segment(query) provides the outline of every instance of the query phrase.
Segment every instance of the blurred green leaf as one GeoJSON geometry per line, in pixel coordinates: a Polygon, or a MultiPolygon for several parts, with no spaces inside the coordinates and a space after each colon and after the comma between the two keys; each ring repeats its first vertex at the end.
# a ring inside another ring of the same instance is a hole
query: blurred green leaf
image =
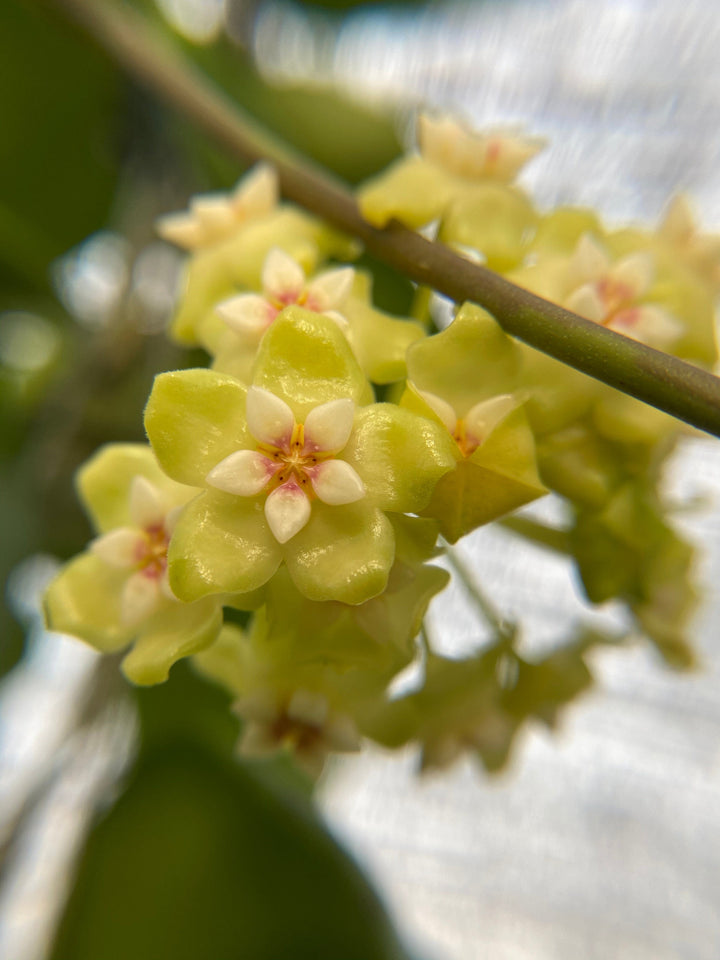
{"type": "Polygon", "coordinates": [[[328,835],[307,805],[271,789],[247,768],[220,758],[201,745],[176,739],[148,752],[142,757],[122,797],[91,834],[52,954],[52,960],[282,960],[401,960],[406,957],[376,897],[356,866],[328,835]]]}
{"type": "Polygon", "coordinates": [[[118,86],[114,69],[102,56],[67,27],[49,19],[30,4],[14,0],[4,0],[0,7],[0,32],[3,56],[0,60],[0,114],[3,119],[3,133],[0,142],[0,279],[5,287],[47,286],[49,262],[103,224],[107,215],[115,183],[118,136],[118,86]]]}

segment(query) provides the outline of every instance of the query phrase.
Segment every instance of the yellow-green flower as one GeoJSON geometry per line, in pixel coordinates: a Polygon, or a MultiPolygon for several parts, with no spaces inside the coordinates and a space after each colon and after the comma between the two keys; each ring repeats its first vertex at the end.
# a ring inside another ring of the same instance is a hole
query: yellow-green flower
{"type": "Polygon", "coordinates": [[[89,550],[71,561],[51,584],[44,599],[49,628],[81,638],[102,652],[114,652],[134,644],[123,662],[123,670],[134,683],[149,684],[164,681],[173,662],[206,646],[214,640],[222,626],[222,604],[216,597],[187,605],[176,598],[167,584],[167,547],[179,509],[198,492],[164,476],[148,447],[137,444],[113,444],[102,449],[81,470],[77,478],[80,496],[99,535],[90,545],[89,550]]]}
{"type": "Polygon", "coordinates": [[[439,478],[455,465],[450,438],[435,424],[391,404],[372,404],[372,393],[342,332],[331,319],[291,306],[280,314],[262,339],[252,387],[212,370],[190,370],[158,376],[146,412],[147,433],[163,469],[178,482],[206,488],[180,515],[169,551],[169,576],[173,591],[187,602],[214,593],[243,593],[264,585],[284,561],[297,588],[311,599],[361,603],[384,591],[394,558],[395,536],[387,512],[412,513],[424,509],[439,478]]]}
{"type": "Polygon", "coordinates": [[[522,407],[524,396],[506,391],[517,385],[521,367],[521,352],[484,310],[468,304],[463,306],[449,327],[441,333],[414,344],[408,352],[408,385],[401,401],[402,405],[443,425],[453,442],[456,466],[437,483],[431,501],[420,514],[438,519],[442,534],[451,542],[474,529],[546,493],[537,473],[534,440],[522,407]]]}

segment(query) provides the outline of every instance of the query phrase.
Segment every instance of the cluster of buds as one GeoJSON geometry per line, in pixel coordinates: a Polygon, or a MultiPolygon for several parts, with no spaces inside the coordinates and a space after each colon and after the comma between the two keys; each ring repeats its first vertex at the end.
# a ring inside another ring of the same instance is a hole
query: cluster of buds
{"type": "MultiPolygon", "coordinates": [[[[232,690],[244,726],[239,749],[248,755],[289,748],[314,776],[330,752],[357,750],[364,737],[391,747],[417,742],[426,767],[443,766],[469,750],[491,770],[505,762],[515,733],[529,717],[552,724],[559,709],[591,682],[583,657],[592,640],[584,634],[541,662],[521,660],[513,637],[502,632],[480,656],[450,661],[417,643],[428,605],[449,579],[434,561],[443,547],[553,490],[568,500],[573,521],[566,538],[591,601],[622,600],[668,660],[683,665],[692,655],[685,633],[695,594],[687,578],[693,552],[674,534],[658,491],[661,464],[681,432],[668,418],[509,339],[489,314],[473,304],[459,304],[447,329],[432,333],[432,317],[395,318],[373,306],[370,276],[350,266],[356,245],[307,215],[279,203],[275,173],[264,165],[249,174],[231,194],[199,197],[186,212],[162,219],[160,234],[191,251],[172,334],[179,342],[203,347],[212,357],[208,368],[162,373],[156,380],[144,416],[149,445],[112,445],[99,451],[79,473],[79,493],[99,533],[87,552],[69,563],[50,586],[46,600],[48,623],[107,652],[130,647],[122,668],[135,684],[161,683],[176,660],[190,656],[199,669],[232,690]],[[415,660],[423,668],[415,690],[397,699],[388,693],[396,676],[415,660]],[[245,629],[223,616],[228,609],[248,611],[245,629]]],[[[406,157],[359,191],[361,210],[377,226],[397,217],[415,229],[435,224],[439,237],[518,283],[594,321],[705,366],[714,364],[713,308],[720,274],[720,244],[699,235],[682,200],[675,201],[657,232],[606,230],[592,211],[568,208],[541,215],[513,180],[543,144],[514,133],[473,134],[451,120],[420,118],[419,155],[406,157]]]]}

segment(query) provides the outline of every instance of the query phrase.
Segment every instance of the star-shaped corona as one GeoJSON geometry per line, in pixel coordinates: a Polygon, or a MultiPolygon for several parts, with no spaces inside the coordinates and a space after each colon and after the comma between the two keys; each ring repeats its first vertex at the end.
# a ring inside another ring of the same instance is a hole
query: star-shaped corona
{"type": "Polygon", "coordinates": [[[260,337],[283,309],[291,305],[297,305],[313,312],[329,316],[341,326],[346,326],[347,322],[340,311],[353,285],[354,271],[351,267],[336,268],[322,272],[309,282],[300,264],[282,249],[276,247],[271,250],[265,260],[262,272],[262,294],[251,293],[241,294],[223,301],[217,307],[217,312],[229,327],[239,333],[260,337]]]}
{"type": "Polygon", "coordinates": [[[269,164],[259,164],[240,180],[232,192],[204,194],[193,198],[188,210],[163,216],[156,223],[157,232],[164,239],[186,250],[193,251],[208,247],[228,238],[247,222],[258,219],[268,214],[278,205],[278,188],[277,175],[269,164]]]}
{"type": "Polygon", "coordinates": [[[92,552],[109,565],[127,571],[129,575],[122,592],[121,601],[122,621],[129,626],[137,625],[157,610],[164,599],[176,600],[167,582],[167,549],[178,508],[166,503],[159,488],[141,474],[132,479],[129,496],[129,510],[131,525],[120,527],[95,539],[90,546],[92,552]]]}
{"type": "Polygon", "coordinates": [[[655,265],[651,252],[643,251],[631,254],[613,263],[607,253],[589,234],[584,234],[579,241],[568,268],[570,283],[578,282],[562,305],[588,319],[638,340],[660,348],[667,348],[682,334],[682,326],[679,321],[666,310],[656,304],[645,302],[654,279],[655,265]]]}
{"type": "Polygon", "coordinates": [[[420,151],[423,157],[451,173],[470,179],[493,179],[503,182],[511,182],[526,163],[544,147],[545,142],[542,138],[525,136],[514,130],[499,130],[473,131],[449,116],[435,117],[421,114],[418,119],[417,134],[420,151]]]}
{"type": "Polygon", "coordinates": [[[519,406],[520,400],[511,394],[505,394],[482,401],[473,405],[464,417],[459,417],[453,407],[444,399],[432,393],[415,388],[417,392],[444,424],[456,443],[460,452],[465,459],[471,456],[493,429],[513,410],[519,406]]]}
{"type": "Polygon", "coordinates": [[[259,386],[248,389],[246,410],[248,429],[257,442],[257,450],[244,449],[231,454],[215,466],[207,475],[207,482],[217,489],[240,496],[253,497],[265,490],[268,494],[263,510],[271,530],[278,543],[286,543],[308,523],[312,500],[318,498],[328,505],[352,504],[365,496],[365,485],[352,466],[336,456],[346,445],[353,427],[354,403],[349,397],[338,399],[313,407],[303,423],[297,423],[290,407],[280,398],[259,386]]]}

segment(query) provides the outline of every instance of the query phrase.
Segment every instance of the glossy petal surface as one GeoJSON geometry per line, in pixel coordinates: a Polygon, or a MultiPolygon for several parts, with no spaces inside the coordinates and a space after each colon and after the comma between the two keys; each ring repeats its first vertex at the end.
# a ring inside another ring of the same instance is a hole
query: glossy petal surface
{"type": "Polygon", "coordinates": [[[124,659],[122,665],[123,671],[132,682],[142,685],[161,683],[166,680],[171,666],[180,659],[203,650],[215,640],[222,626],[222,608],[214,598],[190,604],[176,602],[156,616],[144,627],[131,651],[124,659]]]}
{"type": "Polygon", "coordinates": [[[302,489],[295,483],[287,482],[275,489],[268,497],[265,503],[265,515],[272,534],[279,544],[284,544],[290,540],[307,524],[311,514],[311,504],[302,489]]]}
{"type": "Polygon", "coordinates": [[[521,367],[521,351],[487,312],[470,304],[464,304],[447,330],[414,344],[408,349],[408,377],[419,390],[433,393],[451,405],[458,417],[463,417],[474,404],[485,398],[508,392],[519,374],[521,367]]]}
{"type": "Polygon", "coordinates": [[[341,505],[355,502],[363,498],[366,492],[363,482],[349,463],[338,459],[333,459],[320,464],[309,473],[313,489],[318,498],[328,505],[341,505]]]}
{"type": "Polygon", "coordinates": [[[245,413],[246,388],[232,377],[209,370],[197,369],[162,374],[157,377],[145,412],[145,424],[149,439],[162,467],[172,477],[180,482],[204,487],[207,474],[222,460],[236,450],[255,446],[247,431],[245,413]]]}
{"type": "Polygon", "coordinates": [[[115,652],[129,643],[134,633],[133,629],[122,623],[120,607],[121,590],[127,578],[127,572],[110,567],[99,558],[89,554],[82,554],[67,565],[50,585],[44,599],[48,628],[83,639],[101,652],[115,652]]]}
{"type": "Polygon", "coordinates": [[[295,422],[293,412],[284,401],[267,390],[253,385],[248,391],[246,403],[247,426],[254,439],[261,443],[280,448],[289,443],[295,422]]]}
{"type": "Polygon", "coordinates": [[[195,499],[181,515],[174,532],[168,555],[171,587],[180,600],[193,601],[213,593],[246,593],[263,585],[275,571],[281,560],[280,547],[272,535],[264,515],[262,498],[243,498],[208,490],[195,499]]]}
{"type": "Polygon", "coordinates": [[[208,473],[207,481],[210,486],[227,493],[248,497],[258,494],[268,483],[275,471],[275,464],[259,452],[250,450],[241,450],[229,455],[208,473]]]}
{"type": "Polygon", "coordinates": [[[256,362],[254,384],[267,390],[287,403],[292,409],[298,422],[303,422],[313,407],[340,398],[350,398],[356,405],[372,401],[372,393],[344,335],[332,320],[298,307],[289,307],[280,314],[269,329],[262,341],[256,362]]]}
{"type": "Polygon", "coordinates": [[[78,472],[77,483],[81,500],[87,508],[94,525],[99,532],[107,532],[119,527],[138,526],[132,515],[134,510],[140,510],[140,505],[132,506],[132,486],[138,476],[145,477],[159,493],[166,508],[184,503],[192,493],[187,486],[175,482],[162,472],[148,444],[109,444],[102,448],[88,460],[78,472]]]}
{"type": "Polygon", "coordinates": [[[392,404],[375,404],[357,412],[354,431],[342,456],[353,466],[364,483],[371,501],[382,509],[400,512],[416,512],[426,505],[439,478],[455,466],[454,445],[446,430],[438,425],[392,404]]]}
{"type": "Polygon", "coordinates": [[[394,556],[394,538],[391,523],[380,511],[370,506],[364,501],[344,506],[327,506],[319,502],[314,503],[309,523],[291,540],[285,545],[285,558],[290,574],[300,592],[312,600],[336,600],[351,604],[361,603],[380,593],[385,587],[394,556]]]}
{"type": "Polygon", "coordinates": [[[352,400],[340,398],[318,406],[312,409],[306,418],[304,426],[305,449],[320,452],[340,452],[345,446],[353,427],[355,407],[352,400]]]}

